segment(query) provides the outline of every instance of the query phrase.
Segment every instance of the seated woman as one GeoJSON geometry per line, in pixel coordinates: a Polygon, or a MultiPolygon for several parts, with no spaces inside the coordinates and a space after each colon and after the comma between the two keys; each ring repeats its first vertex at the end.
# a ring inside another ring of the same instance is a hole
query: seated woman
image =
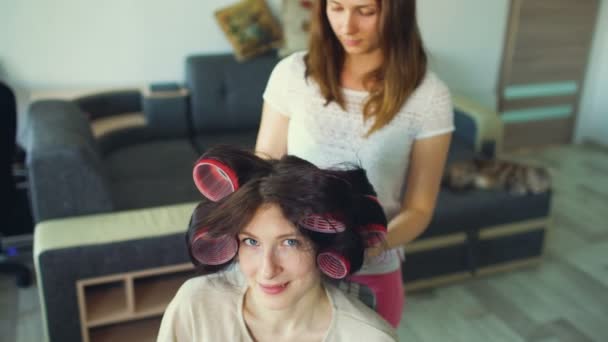
{"type": "Polygon", "coordinates": [[[279,160],[264,160],[251,153],[225,147],[210,149],[196,164],[193,172],[195,183],[204,196],[192,215],[187,236],[188,249],[193,262],[204,276],[195,277],[184,283],[165,311],[158,336],[159,341],[396,341],[395,330],[372,310],[333,285],[337,280],[346,278],[361,268],[366,247],[378,244],[386,230],[386,218],[362,169],[338,170],[322,170],[298,157],[286,156],[279,160]]]}

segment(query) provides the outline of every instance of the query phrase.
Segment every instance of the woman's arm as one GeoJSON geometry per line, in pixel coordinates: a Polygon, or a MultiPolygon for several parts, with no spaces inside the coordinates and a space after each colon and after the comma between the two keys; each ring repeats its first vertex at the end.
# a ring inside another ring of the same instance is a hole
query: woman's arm
{"type": "Polygon", "coordinates": [[[264,101],[260,126],[257,137],[255,149],[255,153],[262,158],[271,158],[278,159],[287,153],[287,133],[289,121],[289,117],[273,109],[264,101]]]}
{"type": "MultiPolygon", "coordinates": [[[[389,222],[385,248],[391,249],[410,242],[424,232],[431,220],[439,190],[452,134],[448,133],[415,141],[412,150],[408,174],[406,191],[401,211],[389,222]]],[[[381,250],[369,250],[371,256],[379,254],[381,250]]]]}

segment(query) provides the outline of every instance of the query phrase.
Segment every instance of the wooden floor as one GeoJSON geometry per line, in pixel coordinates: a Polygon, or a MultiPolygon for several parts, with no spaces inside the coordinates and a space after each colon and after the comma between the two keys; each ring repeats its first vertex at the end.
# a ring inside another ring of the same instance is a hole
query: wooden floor
{"type": "MultiPolygon", "coordinates": [[[[542,163],[551,169],[554,186],[553,214],[554,224],[550,232],[545,258],[540,266],[466,281],[449,286],[408,294],[404,315],[399,331],[400,341],[599,341],[608,341],[608,149],[598,146],[587,145],[548,148],[541,151],[520,152],[515,158],[542,163]]],[[[0,341],[32,342],[43,339],[36,288],[17,290],[11,277],[0,275],[0,341]]]]}

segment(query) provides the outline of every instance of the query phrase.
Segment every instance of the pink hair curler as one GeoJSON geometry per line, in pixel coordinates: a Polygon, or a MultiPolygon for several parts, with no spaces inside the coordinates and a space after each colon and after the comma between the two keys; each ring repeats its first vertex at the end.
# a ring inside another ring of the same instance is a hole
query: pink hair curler
{"type": "Polygon", "coordinates": [[[369,224],[362,226],[357,230],[362,234],[367,248],[371,247],[376,246],[382,243],[385,239],[386,234],[387,230],[386,226],[380,224],[372,223],[374,224],[369,224]]]}
{"type": "Polygon", "coordinates": [[[225,164],[214,159],[206,158],[198,160],[193,169],[193,176],[194,182],[199,191],[207,198],[212,201],[215,202],[219,201],[237,190],[239,186],[238,179],[235,172],[225,164]]]}
{"type": "Polygon", "coordinates": [[[207,229],[201,229],[193,236],[191,244],[191,252],[193,257],[202,264],[209,265],[220,265],[229,261],[235,257],[238,251],[238,243],[235,237],[229,236],[223,236],[216,238],[207,237],[207,229]]]}
{"type": "Polygon", "coordinates": [[[325,233],[340,233],[346,231],[346,225],[342,221],[337,215],[327,214],[320,215],[318,214],[309,214],[298,223],[305,228],[316,232],[325,233]]]}
{"type": "Polygon", "coordinates": [[[320,270],[326,275],[334,279],[341,279],[345,277],[349,274],[350,270],[350,262],[340,254],[334,251],[325,251],[318,254],[317,259],[317,263],[320,270]]]}
{"type": "Polygon", "coordinates": [[[380,203],[379,199],[375,196],[371,195],[363,195],[366,197],[370,199],[379,204],[380,204],[380,203]]]}

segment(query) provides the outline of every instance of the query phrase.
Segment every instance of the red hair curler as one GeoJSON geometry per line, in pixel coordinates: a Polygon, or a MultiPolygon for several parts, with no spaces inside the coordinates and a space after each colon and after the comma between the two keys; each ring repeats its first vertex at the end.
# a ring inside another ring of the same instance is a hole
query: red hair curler
{"type": "Polygon", "coordinates": [[[345,257],[338,253],[332,250],[320,252],[317,256],[317,263],[320,270],[326,275],[334,279],[341,279],[347,276],[350,272],[350,263],[345,257]]]}
{"type": "Polygon", "coordinates": [[[376,196],[370,195],[364,195],[364,197],[365,197],[372,200],[378,204],[380,205],[381,204],[379,200],[376,196]]]}
{"type": "Polygon", "coordinates": [[[201,158],[196,163],[193,169],[193,176],[194,182],[199,191],[207,198],[212,201],[215,202],[219,201],[237,190],[239,186],[238,179],[234,170],[223,163],[214,159],[208,158],[201,158]]]}
{"type": "Polygon", "coordinates": [[[203,228],[196,232],[191,241],[191,254],[196,260],[202,264],[209,265],[221,265],[233,259],[236,255],[238,251],[238,242],[236,238],[231,236],[224,236],[213,238],[208,236],[208,230],[203,228]]]}
{"type": "Polygon", "coordinates": [[[346,231],[346,225],[342,221],[339,215],[327,214],[309,214],[304,218],[299,221],[299,223],[302,227],[316,232],[323,233],[340,233],[346,231]]]}
{"type": "Polygon", "coordinates": [[[373,223],[371,224],[363,225],[358,229],[360,233],[363,237],[367,248],[376,246],[384,242],[387,230],[386,226],[379,224],[373,223]]]}

